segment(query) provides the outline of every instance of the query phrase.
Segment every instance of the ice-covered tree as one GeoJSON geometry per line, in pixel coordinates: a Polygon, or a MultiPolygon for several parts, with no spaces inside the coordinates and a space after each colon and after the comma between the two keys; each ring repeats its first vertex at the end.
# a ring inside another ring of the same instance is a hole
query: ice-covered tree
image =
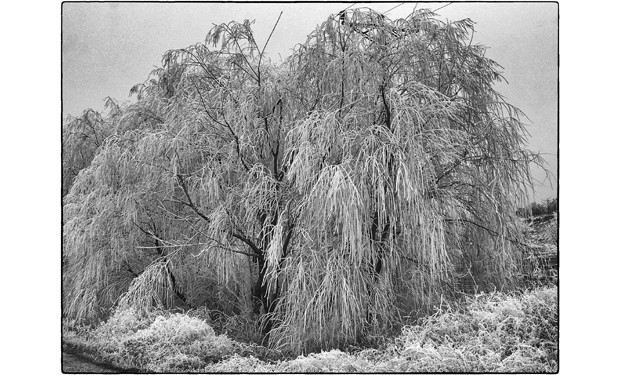
{"type": "Polygon", "coordinates": [[[369,9],[355,9],[330,16],[279,66],[272,64],[254,38],[250,22],[221,24],[210,31],[204,43],[165,53],[162,64],[145,83],[133,88],[139,100],[115,115],[114,131],[106,138],[89,167],[77,177],[65,204],[65,314],[80,319],[95,318],[116,304],[150,308],[176,305],[217,307],[233,314],[258,314],[271,343],[297,351],[352,342],[367,333],[384,329],[402,313],[431,306],[441,297],[451,295],[466,278],[482,288],[508,288],[515,282],[520,263],[520,236],[515,211],[525,201],[533,155],[525,148],[525,132],[518,110],[505,101],[492,85],[502,79],[499,65],[484,56],[485,47],[472,44],[473,22],[468,19],[448,23],[437,20],[432,12],[420,9],[404,19],[392,20],[369,9]]]}

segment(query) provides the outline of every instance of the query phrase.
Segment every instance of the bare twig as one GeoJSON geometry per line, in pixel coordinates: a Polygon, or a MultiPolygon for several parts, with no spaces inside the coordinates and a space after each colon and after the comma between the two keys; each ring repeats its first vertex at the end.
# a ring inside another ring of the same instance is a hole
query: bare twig
{"type": "Polygon", "coordinates": [[[273,27],[266,42],[265,43],[259,56],[258,68],[258,83],[260,87],[261,79],[260,70],[262,58],[263,58],[264,52],[269,42],[272,35],[276,28],[283,13],[282,11],[281,11],[276,22],[273,27]]]}

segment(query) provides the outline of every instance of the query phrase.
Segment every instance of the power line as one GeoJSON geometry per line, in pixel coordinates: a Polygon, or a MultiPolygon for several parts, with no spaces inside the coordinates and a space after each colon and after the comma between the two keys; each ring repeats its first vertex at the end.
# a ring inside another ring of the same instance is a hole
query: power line
{"type": "Polygon", "coordinates": [[[401,3],[386,11],[382,13],[384,15],[393,10],[405,4],[404,2],[402,3],[401,3]]]}
{"type": "Polygon", "coordinates": [[[343,10],[341,11],[342,13],[346,11],[348,9],[357,4],[358,3],[353,3],[347,7],[343,10]]]}
{"type": "Polygon", "coordinates": [[[438,11],[439,10],[452,4],[454,2],[451,2],[438,8],[434,10],[433,9],[433,13],[438,11]]]}
{"type": "MultiPolygon", "coordinates": [[[[384,15],[397,8],[405,4],[405,2],[403,2],[399,4],[380,14],[384,15]]],[[[432,11],[435,12],[444,8],[454,3],[455,2],[449,2],[449,3],[438,8],[432,11]]],[[[348,6],[339,13],[343,13],[347,10],[353,6],[357,4],[358,3],[352,3],[352,4],[348,6]]],[[[418,3],[416,2],[414,10],[415,12],[415,8],[417,8],[418,3]]]]}

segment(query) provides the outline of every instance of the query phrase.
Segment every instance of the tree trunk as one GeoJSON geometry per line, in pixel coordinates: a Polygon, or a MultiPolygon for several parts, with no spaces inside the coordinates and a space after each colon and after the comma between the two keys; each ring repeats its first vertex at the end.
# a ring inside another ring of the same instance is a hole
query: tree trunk
{"type": "MultiPolygon", "coordinates": [[[[266,265],[263,257],[258,257],[259,273],[257,280],[252,289],[253,311],[256,316],[263,314],[272,314],[275,309],[279,291],[277,290],[270,295],[265,281],[266,265]]],[[[267,336],[273,327],[273,323],[272,319],[268,317],[265,321],[261,332],[267,336]]]]}

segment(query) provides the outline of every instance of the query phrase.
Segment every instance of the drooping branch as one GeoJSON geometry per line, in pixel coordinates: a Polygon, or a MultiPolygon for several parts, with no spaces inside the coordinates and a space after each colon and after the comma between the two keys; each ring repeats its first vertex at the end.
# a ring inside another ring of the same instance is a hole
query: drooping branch
{"type": "Polygon", "coordinates": [[[163,244],[167,242],[161,239],[161,236],[157,232],[157,228],[152,221],[153,231],[144,228],[134,221],[135,226],[154,240],[155,246],[149,247],[140,246],[136,248],[149,249],[156,249],[158,256],[156,262],[163,262],[165,266],[165,269],[170,287],[177,297],[186,304],[189,305],[189,302],[184,292],[179,288],[175,277],[170,267],[170,257],[165,253],[164,249],[171,246],[163,244]]]}
{"type": "Polygon", "coordinates": [[[175,244],[152,246],[138,246],[135,248],[142,249],[154,249],[173,248],[177,248],[196,247],[200,246],[201,247],[206,246],[219,248],[227,251],[252,257],[256,257],[258,255],[234,249],[229,247],[220,245],[215,246],[211,243],[185,243],[183,244],[175,244]]]}
{"type": "Polygon", "coordinates": [[[497,237],[500,237],[509,240],[509,241],[522,246],[527,246],[527,245],[515,239],[501,234],[492,229],[488,228],[488,227],[474,221],[463,218],[455,219],[445,218],[444,220],[447,222],[464,222],[475,226],[486,231],[491,234],[497,237]]]}

